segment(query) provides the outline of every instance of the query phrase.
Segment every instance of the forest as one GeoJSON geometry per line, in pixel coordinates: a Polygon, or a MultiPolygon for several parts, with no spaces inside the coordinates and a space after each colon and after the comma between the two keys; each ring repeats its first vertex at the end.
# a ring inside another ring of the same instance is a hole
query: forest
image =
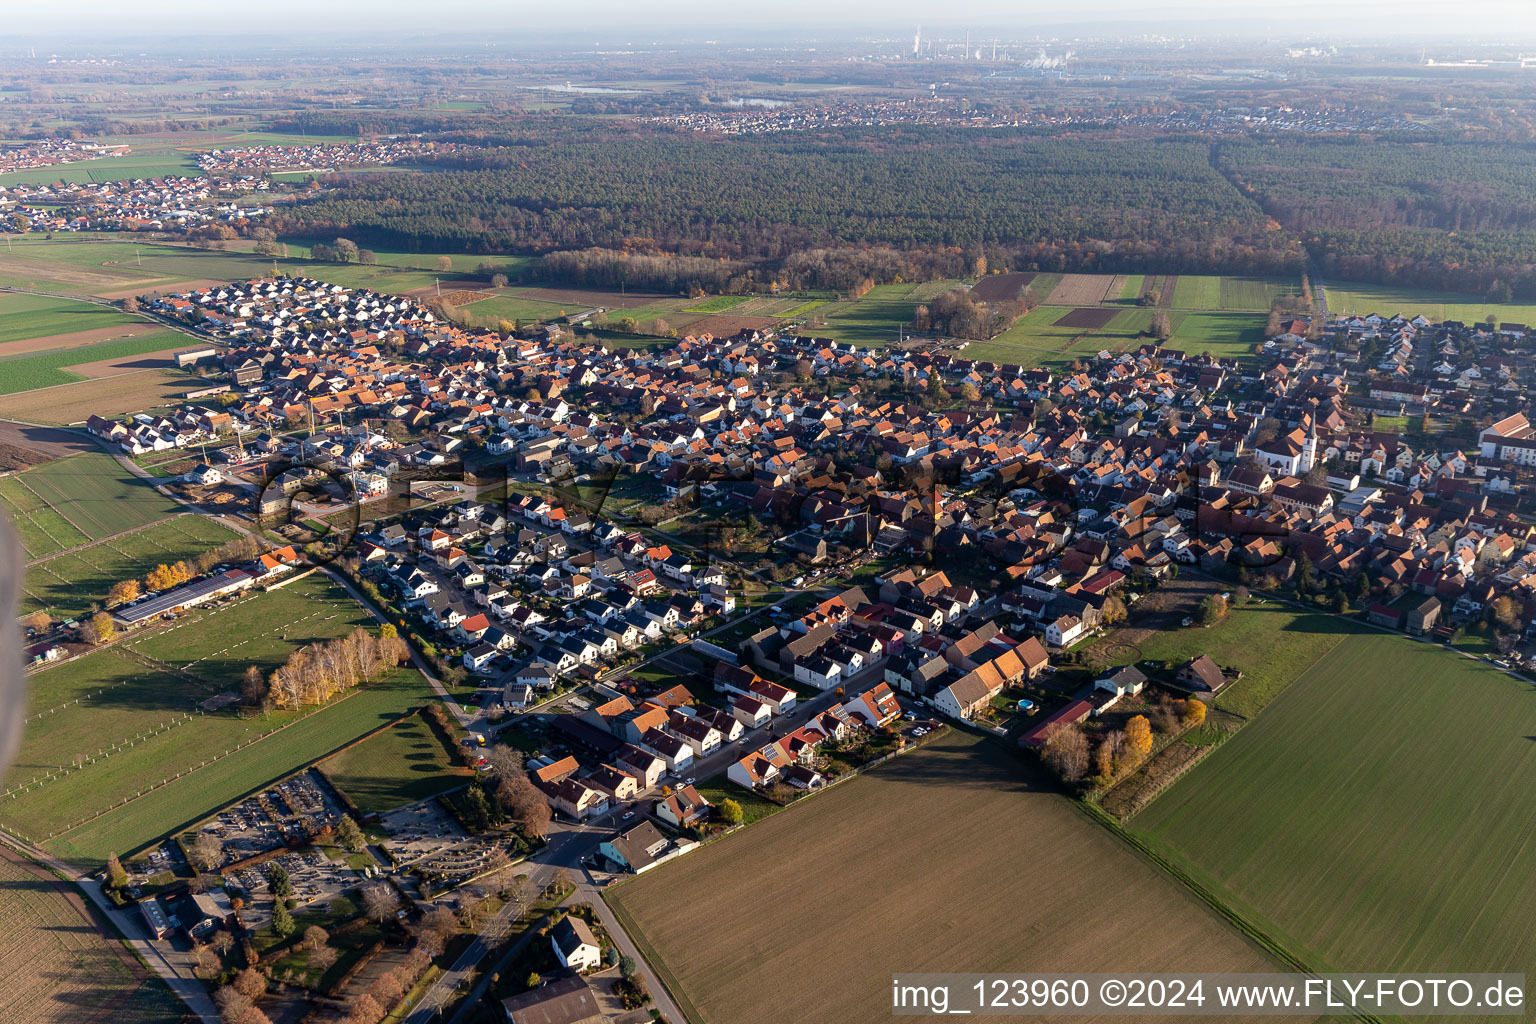
{"type": "Polygon", "coordinates": [[[1302,250],[1210,166],[1208,144],[1180,139],[1040,138],[1017,130],[913,129],[727,139],[688,134],[569,132],[438,158],[443,174],[343,176],[331,192],[281,211],[274,225],[282,233],[324,238],[343,232],[365,244],[412,249],[531,253],[593,248],[781,264],[811,250],[875,246],[903,252],[983,251],[994,266],[1042,270],[1290,272],[1300,268],[1302,250]]]}
{"type": "Polygon", "coordinates": [[[1326,274],[1337,279],[1368,280],[1504,296],[1536,294],[1536,145],[1514,142],[1470,142],[1453,139],[1410,142],[1354,137],[1312,138],[1223,141],[1215,145],[1215,163],[1240,190],[1258,200],[1264,211],[1287,229],[1300,234],[1326,274]]]}
{"type": "Polygon", "coordinates": [[[549,281],[737,293],[765,287],[846,290],[858,283],[964,276],[980,259],[993,268],[1026,271],[1297,274],[1310,259],[1326,277],[1448,289],[1503,299],[1536,297],[1536,146],[1515,141],[1473,143],[1445,135],[1411,141],[1360,136],[1201,139],[1193,136],[1134,137],[1103,132],[1048,136],[1022,129],[884,128],[732,138],[566,122],[482,125],[478,132],[444,135],[477,147],[432,157],[437,174],[332,176],[326,193],[279,210],[272,224],[282,233],[306,237],[345,235],[368,245],[400,249],[543,255],[527,273],[549,281]]]}

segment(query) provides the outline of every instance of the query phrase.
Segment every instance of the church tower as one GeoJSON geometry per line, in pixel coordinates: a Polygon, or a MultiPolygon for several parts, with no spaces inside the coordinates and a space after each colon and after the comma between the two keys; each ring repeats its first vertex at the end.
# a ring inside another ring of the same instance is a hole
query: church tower
{"type": "Polygon", "coordinates": [[[1315,418],[1309,415],[1307,419],[1307,436],[1303,443],[1299,461],[1298,474],[1304,474],[1310,471],[1317,463],[1317,456],[1318,440],[1316,430],[1315,418]]]}

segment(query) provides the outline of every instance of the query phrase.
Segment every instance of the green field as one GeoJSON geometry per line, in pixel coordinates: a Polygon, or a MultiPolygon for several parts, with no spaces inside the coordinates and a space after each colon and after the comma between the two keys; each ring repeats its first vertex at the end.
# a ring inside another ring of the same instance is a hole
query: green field
{"type": "Polygon", "coordinates": [[[304,719],[308,709],[240,717],[233,709],[199,715],[195,703],[235,687],[248,664],[269,671],[300,645],[348,633],[367,616],[328,580],[318,574],[225,608],[187,615],[171,629],[32,674],[22,746],[4,785],[10,789],[74,764],[78,754],[89,763],[26,792],[0,800],[0,821],[39,841],[179,773],[191,772],[169,786],[76,830],[57,836],[54,848],[66,856],[99,857],[113,849],[123,853],[347,742],[428,697],[417,673],[401,669],[379,684],[372,684],[304,719]],[[252,746],[203,767],[204,762],[265,735],[252,746]]]}
{"type": "Polygon", "coordinates": [[[1146,288],[1146,276],[1138,274],[1127,275],[1119,297],[1122,302],[1138,300],[1146,288]]]}
{"type": "Polygon", "coordinates": [[[83,453],[0,479],[0,499],[16,525],[29,560],[46,557],[89,540],[97,540],[143,526],[179,512],[181,507],[144,481],[128,474],[114,458],[102,453],[83,453]]]}
{"type": "Polygon", "coordinates": [[[1196,878],[1226,893],[1233,906],[1307,954],[1311,963],[1322,970],[1536,972],[1536,934],[1527,926],[1536,910],[1536,846],[1530,842],[1536,799],[1527,772],[1536,771],[1536,705],[1529,684],[1436,647],[1376,633],[1352,635],[1300,677],[1261,717],[1219,748],[1131,821],[1131,826],[1196,878]]]}
{"type": "MultiPolygon", "coordinates": [[[[0,294],[0,345],[21,340],[145,322],[139,319],[104,306],[48,296],[24,294],[0,294]]],[[[0,388],[9,386],[9,372],[0,379],[0,388]]],[[[0,347],[0,358],[5,356],[5,350],[0,347]]]]}
{"type": "Polygon", "coordinates": [[[896,344],[900,329],[910,330],[915,310],[920,300],[913,295],[914,287],[907,284],[876,285],[864,296],[856,300],[832,303],[817,310],[818,315],[826,318],[826,324],[809,332],[816,336],[863,346],[881,347],[896,344]]]}
{"type": "MultiPolygon", "coordinates": [[[[1271,601],[1252,601],[1231,611],[1221,622],[1209,627],[1157,631],[1137,640],[1138,660],[1181,662],[1199,654],[1208,654],[1220,665],[1242,671],[1244,677],[1223,690],[1214,706],[1251,719],[1307,669],[1320,660],[1346,637],[1367,629],[1353,621],[1317,612],[1308,612],[1271,601]]],[[[1114,653],[1114,634],[1096,647],[1114,653]]],[[[1119,662],[1132,660],[1124,656],[1110,659],[1119,662]]]]}
{"type": "Polygon", "coordinates": [[[242,675],[250,664],[269,672],[283,662],[294,647],[348,634],[358,626],[372,626],[371,617],[323,574],[314,573],[280,588],[240,601],[231,606],[188,611],[171,627],[151,633],[130,643],[134,652],[192,673],[206,681],[214,693],[222,689],[237,689],[242,675]]]}
{"type": "Polygon", "coordinates": [[[1473,295],[1430,290],[1344,282],[1339,284],[1327,283],[1324,289],[1329,311],[1335,314],[1368,315],[1375,312],[1387,318],[1397,314],[1410,318],[1420,314],[1432,321],[1455,320],[1467,323],[1482,323],[1490,314],[1501,322],[1536,323],[1536,303],[1520,303],[1504,304],[1490,302],[1473,295]]]}
{"type": "Polygon", "coordinates": [[[1178,275],[1171,307],[1178,309],[1221,311],[1261,311],[1267,313],[1274,299],[1283,295],[1299,294],[1299,283],[1269,278],[1192,275],[1178,275]]]}
{"type": "Polygon", "coordinates": [[[322,762],[321,771],[365,813],[386,811],[408,803],[428,798],[465,785],[472,773],[467,769],[453,765],[446,749],[431,725],[417,714],[322,762]]]}
{"type": "Polygon", "coordinates": [[[249,730],[258,726],[270,735],[95,820],[45,842],[47,849],[72,862],[99,864],[108,853],[132,850],[200,819],[339,747],[360,735],[431,699],[431,692],[416,671],[402,669],[301,720],[277,714],[243,723],[226,712],[197,721],[199,732],[191,732],[192,725],[180,726],[131,750],[146,752],[129,763],[119,763],[119,754],[82,770],[66,782],[50,783],[28,796],[62,795],[71,784],[68,806],[25,804],[26,796],[15,801],[16,809],[0,808],[0,821],[19,823],[40,841],[53,820],[64,822],[109,806],[145,783],[157,783],[180,768],[190,768],[253,735],[249,730]],[[110,765],[112,773],[99,772],[86,800],[80,797],[88,784],[74,779],[110,765]],[[286,721],[293,723],[280,732],[269,732],[286,721]]]}
{"type": "Polygon", "coordinates": [[[141,337],[104,341],[93,344],[11,357],[0,356],[0,395],[13,394],[91,379],[85,375],[71,372],[66,368],[100,360],[119,359],[173,349],[188,340],[183,335],[169,331],[160,331],[141,337]]]}
{"type": "Polygon", "coordinates": [[[1166,345],[1194,354],[1208,353],[1217,357],[1241,359],[1251,358],[1257,345],[1263,343],[1267,317],[1256,313],[1199,311],[1183,312],[1175,311],[1169,315],[1174,333],[1166,345]]]}
{"type": "Polygon", "coordinates": [[[720,313],[738,306],[747,301],[747,297],[732,295],[718,295],[696,302],[690,303],[684,311],[696,313],[720,313]]]}
{"type": "Polygon", "coordinates": [[[172,518],[111,541],[48,558],[27,568],[23,583],[22,612],[45,609],[60,619],[84,614],[93,602],[102,602],[113,583],[132,578],[140,579],[155,566],[189,558],[229,541],[235,534],[211,519],[190,515],[172,518]]]}

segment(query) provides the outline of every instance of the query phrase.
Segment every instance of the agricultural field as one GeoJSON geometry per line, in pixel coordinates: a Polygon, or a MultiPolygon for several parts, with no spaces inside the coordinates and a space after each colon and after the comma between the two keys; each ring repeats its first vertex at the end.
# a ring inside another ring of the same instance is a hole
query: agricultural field
{"type": "Polygon", "coordinates": [[[125,338],[32,354],[6,357],[0,351],[0,396],[136,372],[136,367],[144,363],[171,364],[168,359],[161,360],[136,358],[169,351],[184,345],[190,340],[177,332],[157,331],[142,337],[125,338]]]}
{"type": "Polygon", "coordinates": [[[0,174],[0,185],[102,181],[182,175],[194,176],[201,173],[196,163],[199,153],[212,149],[271,143],[299,145],[348,140],[342,137],[304,136],[265,132],[208,131],[102,138],[105,144],[127,144],[132,150],[124,156],[81,161],[69,164],[0,174]]]}
{"type": "Polygon", "coordinates": [[[473,774],[469,769],[454,765],[434,728],[420,714],[408,718],[321,763],[320,770],[365,813],[382,812],[463,786],[473,774]]]}
{"type": "Polygon", "coordinates": [[[1234,277],[1195,275],[1179,275],[1172,299],[1172,307],[1178,309],[1224,311],[1259,311],[1267,313],[1274,299],[1283,295],[1300,295],[1299,283],[1266,278],[1234,277]]]}
{"type": "Polygon", "coordinates": [[[745,1024],[761,1020],[765,1004],[786,1020],[888,1021],[889,976],[896,971],[1073,970],[1111,970],[1134,960],[1139,970],[1263,971],[1274,968],[1256,948],[1057,794],[1033,787],[1011,755],[973,735],[952,732],[927,746],[604,893],[691,1020],[704,1024],[745,1024]],[[692,893],[734,910],[711,928],[699,928],[692,893]],[[913,871],[917,864],[965,864],[964,871],[913,871]],[[858,912],[827,912],[858,892],[858,912]],[[794,872],[764,872],[762,864],[791,864],[794,872]]]}
{"type": "Polygon", "coordinates": [[[1130,827],[1194,876],[1226,894],[1231,905],[1298,949],[1320,970],[1536,972],[1536,937],[1526,924],[1536,912],[1536,896],[1528,882],[1536,863],[1529,837],[1536,799],[1525,780],[1536,761],[1536,712],[1529,685],[1477,661],[1396,636],[1364,632],[1347,638],[1300,677],[1255,723],[1245,727],[1133,819],[1130,827]]]}
{"type": "Polygon", "coordinates": [[[82,424],[92,413],[114,418],[129,413],[164,409],[182,403],[187,391],[208,386],[208,381],[189,372],[163,365],[151,368],[98,377],[0,397],[0,416],[40,423],[82,424]]]}
{"type": "Polygon", "coordinates": [[[21,611],[47,610],[57,618],[76,617],[88,611],[93,602],[103,602],[111,586],[122,579],[141,578],[155,566],[190,558],[229,541],[236,535],[213,520],[195,514],[175,517],[114,539],[42,560],[28,566],[24,577],[21,611]]]}
{"type": "Polygon", "coordinates": [[[1169,314],[1174,333],[1166,345],[1196,354],[1208,352],[1214,356],[1239,359],[1251,359],[1257,346],[1263,343],[1267,315],[1238,312],[1196,311],[1183,312],[1176,310],[1169,314]]]}
{"type": "Polygon", "coordinates": [[[989,341],[969,343],[964,353],[966,357],[1032,366],[1038,364],[1063,367],[1078,359],[1092,358],[1100,349],[1118,352],[1155,340],[1144,333],[1150,326],[1154,311],[1149,309],[1105,309],[1093,319],[1108,319],[1103,327],[1071,326],[1075,314],[1099,310],[1053,306],[1038,306],[1023,317],[1011,328],[989,341]]]}
{"type": "Polygon", "coordinates": [[[184,1007],[161,981],[147,970],[123,944],[105,934],[75,889],[47,871],[6,851],[0,855],[0,983],[0,1018],[11,1024],[65,1024],[109,1018],[117,1024],[144,1024],[181,1019],[184,1007]]]}
{"type": "MultiPolygon", "coordinates": [[[[3,345],[29,339],[145,323],[138,318],[101,305],[48,296],[25,294],[0,294],[0,357],[12,354],[3,345]]],[[[7,379],[0,382],[0,386],[10,385],[7,379]]]]}
{"type": "Polygon", "coordinates": [[[709,314],[722,312],[740,305],[747,300],[745,296],[731,295],[716,295],[690,304],[684,311],[688,312],[709,314]]]}
{"type": "Polygon", "coordinates": [[[128,474],[114,458],[103,453],[90,452],[53,462],[0,480],[0,501],[16,522],[29,562],[92,541],[123,533],[176,514],[182,509],[171,499],[157,492],[146,482],[128,474]]]}
{"type": "Polygon", "coordinates": [[[135,653],[204,679],[214,693],[224,689],[237,689],[247,666],[256,665],[266,673],[281,664],[293,648],[349,634],[356,626],[374,627],[370,616],[325,575],[316,572],[274,590],[241,599],[231,605],[190,610],[169,627],[146,635],[128,644],[135,653]]]}
{"type": "MultiPolygon", "coordinates": [[[[0,252],[0,285],[67,291],[111,298],[181,289],[193,284],[206,285],[270,275],[274,267],[293,275],[311,276],[331,283],[397,293],[435,286],[442,273],[416,265],[434,266],[436,256],[389,254],[392,260],[369,266],[311,261],[304,246],[290,246],[290,257],[275,260],[237,249],[217,250],[118,239],[103,234],[45,241],[42,236],[26,235],[14,240],[10,249],[0,252]]],[[[459,257],[469,270],[484,260],[505,261],[504,257],[459,257]]]]}
{"type": "Polygon", "coordinates": [[[342,745],[428,699],[429,692],[417,673],[403,669],[309,715],[313,709],[241,716],[235,709],[199,714],[196,704],[219,693],[235,690],[247,664],[269,671],[300,645],[348,633],[367,616],[325,577],[311,576],[280,590],[245,598],[231,605],[188,615],[170,629],[32,673],[22,746],[3,786],[12,793],[0,805],[0,822],[68,857],[98,859],[108,852],[126,852],[342,745]],[[169,779],[170,784],[121,807],[115,805],[169,779]]]}
{"type": "Polygon", "coordinates": [[[1389,317],[1399,313],[1410,318],[1421,314],[1431,321],[1455,320],[1467,323],[1481,323],[1490,315],[1502,322],[1536,323],[1536,303],[1496,303],[1471,295],[1449,292],[1343,282],[1338,284],[1328,283],[1323,290],[1331,313],[1365,315],[1375,313],[1389,317]]]}
{"type": "Polygon", "coordinates": [[[83,865],[98,865],[111,852],[132,851],[196,821],[343,746],[360,735],[431,699],[431,691],[415,670],[401,669],[324,707],[242,720],[228,712],[204,716],[70,775],[67,779],[48,783],[0,811],[0,821],[21,829],[57,856],[83,865]],[[122,806],[114,806],[147,785],[158,787],[122,806]],[[97,770],[93,785],[76,779],[97,770]],[[87,816],[95,816],[81,826],[69,827],[87,816]],[[45,803],[40,796],[51,791],[53,797],[45,803]]]}
{"type": "Polygon", "coordinates": [[[825,318],[825,325],[810,329],[805,333],[862,346],[884,347],[896,344],[900,329],[909,330],[919,300],[913,296],[914,286],[903,284],[877,285],[864,296],[856,300],[831,303],[816,310],[817,316],[825,318]]]}
{"type": "Polygon", "coordinates": [[[74,182],[78,183],[199,174],[194,153],[170,153],[152,150],[144,152],[132,152],[120,157],[106,157],[67,164],[9,172],[0,175],[0,185],[10,186],[22,184],[50,184],[60,182],[74,182]]]}

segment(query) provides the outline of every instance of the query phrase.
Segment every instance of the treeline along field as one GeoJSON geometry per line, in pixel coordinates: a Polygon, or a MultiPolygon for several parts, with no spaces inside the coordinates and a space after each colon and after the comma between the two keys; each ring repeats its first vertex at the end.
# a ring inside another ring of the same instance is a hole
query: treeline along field
{"type": "Polygon", "coordinates": [[[1298,250],[1210,166],[1208,146],[1197,141],[1043,139],[1015,131],[891,130],[741,139],[588,130],[578,136],[504,137],[491,149],[436,158],[445,174],[340,176],[336,191],[278,214],[279,231],[317,237],[341,233],[373,244],[478,251],[551,251],[593,247],[664,250],[685,255],[776,260],[811,247],[848,244],[920,249],[996,248],[1011,261],[1050,269],[1098,267],[1279,272],[1298,266],[1298,250]]]}

